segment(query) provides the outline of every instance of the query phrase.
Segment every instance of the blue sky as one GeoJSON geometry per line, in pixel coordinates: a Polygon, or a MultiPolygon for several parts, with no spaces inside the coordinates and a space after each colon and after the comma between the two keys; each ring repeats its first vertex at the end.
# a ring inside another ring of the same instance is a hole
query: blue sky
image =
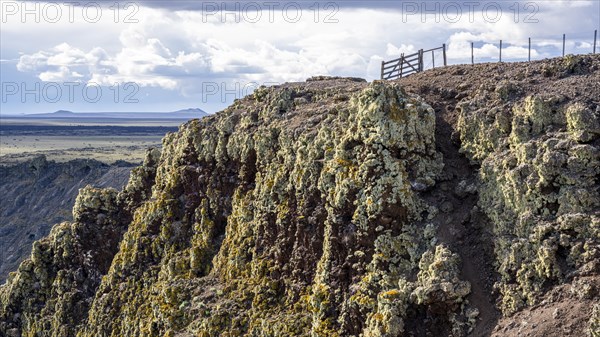
{"type": "Polygon", "coordinates": [[[47,112],[63,109],[77,111],[170,111],[197,106],[209,112],[218,111],[259,85],[270,85],[287,81],[301,81],[313,75],[355,76],[372,80],[378,78],[382,59],[394,59],[400,54],[447,44],[449,64],[470,62],[470,43],[475,42],[477,62],[489,62],[497,59],[499,39],[504,41],[503,59],[517,61],[527,58],[527,37],[533,38],[533,59],[559,56],[562,52],[562,33],[567,34],[567,53],[591,53],[594,29],[600,29],[600,1],[337,1],[325,2],[303,1],[228,2],[186,1],[156,1],[122,2],[115,6],[114,1],[94,2],[79,1],[80,6],[64,5],[65,1],[53,2],[30,2],[0,0],[1,47],[0,64],[2,89],[0,114],[47,112]]]}

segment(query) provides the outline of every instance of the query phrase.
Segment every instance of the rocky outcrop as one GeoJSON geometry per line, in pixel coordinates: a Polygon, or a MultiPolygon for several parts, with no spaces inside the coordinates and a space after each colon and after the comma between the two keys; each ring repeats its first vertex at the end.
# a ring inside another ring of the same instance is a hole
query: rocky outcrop
{"type": "Polygon", "coordinates": [[[350,80],[325,80],[260,90],[216,116],[189,123],[177,133],[166,138],[152,199],[137,211],[109,273],[99,288],[82,336],[112,334],[124,336],[173,334],[181,331],[200,336],[239,335],[250,334],[284,336],[301,335],[351,335],[363,332],[371,336],[385,335],[387,331],[403,331],[403,321],[412,305],[445,308],[434,315],[451,328],[466,332],[468,319],[463,317],[464,297],[469,291],[468,282],[456,283],[458,257],[432,240],[435,229],[419,223],[433,210],[419,198],[412,185],[430,188],[442,167],[441,157],[434,150],[434,111],[417,97],[406,95],[399,86],[382,83],[367,84],[350,80]]]}
{"type": "Polygon", "coordinates": [[[513,65],[486,65],[471,72],[460,68],[440,70],[437,79],[445,84],[443,90],[422,76],[409,79],[413,90],[442,105],[436,108],[454,127],[454,139],[478,171],[478,207],[486,214],[492,232],[496,259],[494,266],[499,275],[493,290],[498,294],[498,306],[507,318],[499,325],[498,336],[510,336],[528,333],[535,335],[555,336],[598,335],[598,327],[590,316],[599,299],[600,273],[600,136],[599,128],[600,114],[600,59],[596,56],[569,56],[563,59],[513,65]],[[472,79],[484,72],[491,75],[485,81],[472,79]],[[515,322],[533,321],[527,327],[515,322]],[[566,311],[579,312],[568,316],[566,311]],[[516,312],[515,320],[509,318],[516,312]]]}
{"type": "MultiPolygon", "coordinates": [[[[74,207],[74,222],[56,226],[49,237],[35,243],[33,254],[0,290],[0,332],[13,336],[425,336],[489,335],[494,328],[498,307],[508,319],[545,306],[572,303],[586,311],[575,319],[565,318],[570,330],[557,330],[563,335],[597,334],[598,269],[598,113],[586,97],[551,99],[520,83],[488,78],[476,89],[450,81],[467,67],[452,67],[414,76],[415,80],[430,77],[430,81],[367,82],[351,78],[314,78],[309,81],[259,89],[218,114],[184,124],[177,133],[166,135],[160,160],[152,153],[143,167],[135,169],[124,191],[83,189],[74,207]]],[[[592,56],[531,65],[532,78],[576,78],[586,86],[598,79],[600,60],[592,56]]],[[[538,331],[549,331],[549,322],[535,322],[538,331]]],[[[498,323],[509,337],[512,328],[498,323]]]]}
{"type": "Polygon", "coordinates": [[[591,142],[598,138],[596,118],[592,109],[581,104],[558,103],[558,99],[547,99],[537,96],[527,96],[523,103],[514,106],[512,115],[494,114],[487,115],[490,133],[499,137],[481,139],[470,132],[468,125],[477,125],[473,112],[478,108],[467,102],[459,107],[459,130],[464,148],[486,148],[483,144],[489,142],[498,144],[486,151],[465,151],[468,155],[481,160],[481,172],[480,205],[487,213],[494,225],[497,256],[502,257],[497,268],[503,278],[499,285],[502,296],[502,309],[508,313],[512,313],[526,305],[536,305],[549,285],[561,283],[575,274],[588,274],[600,271],[600,216],[600,190],[591,186],[597,186],[600,173],[600,149],[591,142]],[[586,119],[590,122],[579,124],[572,121],[586,119]]]}
{"type": "Polygon", "coordinates": [[[34,159],[18,164],[9,166],[0,166],[0,215],[0,280],[0,284],[4,282],[10,271],[14,271],[23,260],[29,256],[33,242],[46,236],[54,224],[72,220],[71,211],[79,189],[89,184],[101,188],[113,187],[120,190],[127,182],[127,177],[134,164],[119,162],[109,165],[93,160],[74,160],[66,162],[60,162],[48,161],[43,155],[34,159]]]}
{"type": "Polygon", "coordinates": [[[159,152],[150,151],[144,165],[133,170],[130,181],[123,191],[119,193],[113,189],[97,189],[89,186],[80,190],[73,209],[73,222],[64,222],[55,226],[47,237],[34,243],[30,258],[24,261],[15,273],[11,273],[0,294],[0,332],[6,336],[40,335],[71,336],[86,320],[89,307],[101,279],[108,271],[122,236],[132,218],[132,211],[137,208],[148,194],[154,178],[156,161],[159,152]]]}

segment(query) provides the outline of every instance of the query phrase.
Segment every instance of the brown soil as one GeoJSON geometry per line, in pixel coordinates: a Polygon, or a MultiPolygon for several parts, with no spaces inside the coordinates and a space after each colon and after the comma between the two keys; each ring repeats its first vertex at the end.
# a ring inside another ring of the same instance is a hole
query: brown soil
{"type": "Polygon", "coordinates": [[[461,278],[471,283],[471,293],[468,298],[470,304],[479,310],[478,322],[471,336],[490,336],[500,316],[500,312],[495,308],[496,297],[493,293],[493,285],[498,277],[493,264],[494,257],[492,236],[490,232],[489,221],[485,215],[476,208],[477,200],[477,195],[457,192],[459,183],[475,184],[477,167],[473,166],[465,156],[459,153],[460,144],[452,140],[453,129],[451,115],[446,113],[446,101],[438,99],[429,102],[440,102],[434,106],[437,113],[436,122],[436,149],[444,155],[444,173],[434,190],[426,192],[423,196],[430,204],[437,205],[442,211],[432,220],[439,228],[438,239],[460,255],[462,260],[461,271],[461,278]]]}
{"type": "MultiPolygon", "coordinates": [[[[590,310],[593,307],[594,301],[588,298],[582,298],[574,286],[570,284],[566,284],[557,287],[548,293],[546,298],[541,304],[521,311],[512,316],[500,320],[490,337],[521,337],[525,336],[538,337],[588,336],[583,332],[587,330],[590,310]]],[[[600,289],[600,277],[592,277],[587,280],[590,284],[595,284],[595,290],[600,289]]]]}

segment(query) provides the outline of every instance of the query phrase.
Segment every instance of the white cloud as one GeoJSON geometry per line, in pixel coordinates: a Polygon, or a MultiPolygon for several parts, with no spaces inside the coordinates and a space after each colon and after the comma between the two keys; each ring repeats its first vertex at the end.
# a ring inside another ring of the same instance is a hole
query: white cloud
{"type": "MultiPolygon", "coordinates": [[[[64,43],[47,50],[21,56],[17,65],[18,71],[38,73],[38,78],[43,81],[75,81],[92,82],[103,85],[111,85],[115,83],[134,82],[142,86],[156,86],[168,89],[176,89],[178,80],[172,79],[170,75],[189,73],[199,74],[202,70],[206,70],[206,62],[199,53],[187,54],[181,51],[175,56],[157,39],[151,38],[146,40],[145,44],[137,43],[132,47],[124,46],[116,55],[110,56],[104,49],[97,47],[87,52],[64,43]],[[164,67],[162,75],[155,70],[160,67],[164,67]]],[[[125,37],[124,41],[132,41],[125,37]]]]}
{"type": "MultiPolygon", "coordinates": [[[[528,24],[523,22],[526,12],[522,12],[517,23],[511,12],[507,11],[497,23],[486,22],[480,12],[476,13],[474,22],[469,22],[469,16],[464,14],[459,22],[436,21],[429,16],[423,24],[421,15],[412,15],[404,24],[402,13],[389,8],[371,9],[357,7],[343,8],[336,15],[337,23],[314,22],[313,13],[306,13],[298,23],[286,22],[279,17],[272,23],[267,12],[259,22],[221,23],[218,16],[210,16],[203,21],[202,12],[142,7],[136,15],[137,23],[115,23],[108,9],[100,22],[93,24],[84,22],[28,25],[13,21],[3,25],[3,59],[18,59],[16,69],[45,81],[80,81],[111,85],[115,83],[136,82],[141,86],[166,89],[172,97],[185,96],[198,91],[204,81],[243,82],[278,82],[303,80],[312,75],[336,75],[378,78],[382,59],[397,58],[402,53],[410,53],[447,44],[449,63],[470,63],[472,41],[476,44],[475,57],[481,60],[497,58],[499,39],[504,40],[503,56],[508,60],[527,58],[527,37],[533,37],[532,58],[556,56],[562,48],[562,30],[568,30],[569,50],[582,52],[591,48],[587,31],[580,37],[569,31],[584,31],[597,26],[598,15],[592,11],[600,5],[593,1],[556,1],[549,4],[539,1],[540,11],[536,16],[540,23],[528,24]]],[[[14,66],[3,61],[3,67],[14,66]]],[[[321,11],[321,22],[326,13],[321,11]]]]}
{"type": "Polygon", "coordinates": [[[402,44],[398,47],[391,43],[388,43],[387,46],[386,52],[386,56],[395,58],[404,53],[404,54],[408,54],[415,53],[416,49],[414,45],[408,45],[402,44]]]}
{"type": "Polygon", "coordinates": [[[52,71],[45,71],[40,73],[39,77],[42,81],[49,82],[58,82],[71,81],[83,77],[82,75],[74,71],[71,71],[68,67],[64,66],[59,66],[58,70],[52,71]]]}

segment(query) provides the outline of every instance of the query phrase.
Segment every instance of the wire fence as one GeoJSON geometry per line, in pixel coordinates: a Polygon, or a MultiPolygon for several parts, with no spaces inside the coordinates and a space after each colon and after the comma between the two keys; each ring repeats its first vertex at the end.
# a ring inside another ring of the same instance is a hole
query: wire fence
{"type": "MultiPolygon", "coordinates": [[[[381,79],[386,80],[391,80],[408,76],[415,73],[421,72],[428,69],[436,68],[436,66],[447,66],[448,54],[447,45],[443,43],[442,47],[433,48],[428,50],[421,49],[415,53],[407,55],[401,54],[399,58],[388,61],[382,61],[381,70],[381,79]]],[[[498,62],[503,62],[503,52],[506,45],[505,41],[500,40],[498,44],[498,62]]],[[[591,53],[596,54],[598,46],[598,30],[594,30],[594,34],[593,45],[591,53]]],[[[527,61],[532,61],[532,39],[528,37],[527,61]]],[[[562,34],[562,57],[566,56],[567,34],[562,34]]],[[[471,42],[471,51],[470,56],[471,60],[471,64],[475,64],[477,60],[475,53],[475,44],[471,42]]]]}
{"type": "Polygon", "coordinates": [[[429,55],[431,52],[431,63],[427,65],[432,65],[435,69],[435,52],[441,50],[443,53],[443,63],[445,67],[447,65],[446,50],[446,46],[445,44],[441,47],[425,50],[422,49],[415,53],[407,55],[403,53],[401,54],[400,58],[385,62],[385,61],[382,62],[381,73],[381,79],[388,79],[405,77],[411,74],[421,72],[425,69],[425,55],[429,55]]]}

